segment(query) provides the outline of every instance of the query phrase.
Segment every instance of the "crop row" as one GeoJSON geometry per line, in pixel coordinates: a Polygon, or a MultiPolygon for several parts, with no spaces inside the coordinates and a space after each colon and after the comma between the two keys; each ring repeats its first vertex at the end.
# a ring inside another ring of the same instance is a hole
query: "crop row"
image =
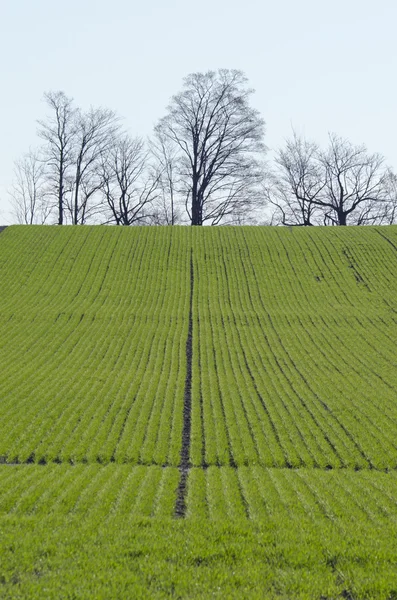
{"type": "MultiPolygon", "coordinates": [[[[343,522],[381,524],[387,521],[390,525],[397,522],[397,476],[395,472],[385,473],[380,472],[339,470],[325,471],[318,469],[268,469],[261,467],[211,467],[207,469],[193,468],[189,471],[186,519],[230,520],[234,521],[249,520],[268,522],[310,520],[314,522],[330,521],[343,528],[343,522]]],[[[19,515],[46,515],[83,514],[93,518],[104,518],[136,516],[173,517],[180,470],[172,467],[117,465],[97,465],[20,465],[16,466],[2,465],[0,469],[0,514],[19,515]]]]}
{"type": "Polygon", "coordinates": [[[341,467],[387,469],[397,467],[397,363],[395,347],[397,337],[396,300],[397,237],[395,228],[300,229],[260,228],[79,228],[11,227],[0,236],[0,459],[9,462],[112,462],[179,466],[182,431],[184,391],[187,368],[186,345],[192,288],[192,399],[190,461],[193,466],[341,467]],[[193,261],[193,282],[190,271],[190,256],[193,261]]]}
{"type": "Polygon", "coordinates": [[[397,256],[373,229],[363,232],[359,244],[356,236],[327,239],[318,235],[256,228],[199,232],[192,242],[195,265],[192,441],[191,458],[193,465],[203,464],[289,466],[394,468],[397,464],[397,406],[395,402],[397,379],[395,348],[397,324],[389,307],[380,301],[390,284],[386,276],[393,263],[397,268],[397,256]],[[380,262],[388,260],[384,285],[377,286],[379,265],[373,258],[372,242],[378,250],[380,262]],[[353,263],[356,274],[363,273],[358,280],[349,271],[353,263]],[[367,278],[374,290],[363,284],[367,278]]]}
{"type": "Polygon", "coordinates": [[[97,465],[46,465],[45,467],[37,465],[23,465],[13,466],[5,465],[0,468],[1,491],[0,496],[0,513],[14,515],[28,514],[33,515],[59,516],[64,514],[89,515],[96,518],[127,515],[170,517],[174,514],[175,492],[179,475],[178,469],[170,468],[118,465],[101,466],[97,465]]]}
{"type": "Polygon", "coordinates": [[[44,228],[49,239],[43,245],[42,254],[35,257],[35,267],[15,277],[20,283],[16,291],[13,286],[17,265],[24,264],[35,243],[31,228],[10,230],[5,280],[0,305],[0,361],[2,368],[0,379],[0,456],[8,462],[80,462],[109,461],[151,464],[178,464],[181,444],[183,397],[186,372],[185,346],[188,326],[185,316],[189,309],[190,282],[183,230],[177,235],[170,229],[161,230],[154,237],[147,228],[132,230],[101,228],[64,229],[56,236],[52,228],[44,228]]]}
{"type": "Polygon", "coordinates": [[[241,467],[234,469],[227,467],[210,467],[205,470],[195,468],[190,471],[187,518],[234,519],[245,518],[269,522],[275,522],[285,520],[312,520],[316,522],[326,519],[334,522],[336,526],[345,520],[351,522],[370,522],[374,524],[389,520],[390,525],[397,520],[397,505],[396,498],[397,480],[395,474],[376,473],[365,470],[356,473],[346,470],[324,471],[320,469],[268,469],[261,467],[241,467]]]}

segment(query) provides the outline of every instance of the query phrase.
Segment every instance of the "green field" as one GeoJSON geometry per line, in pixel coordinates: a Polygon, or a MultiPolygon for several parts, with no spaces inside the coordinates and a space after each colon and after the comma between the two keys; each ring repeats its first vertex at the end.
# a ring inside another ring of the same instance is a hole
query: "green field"
{"type": "Polygon", "coordinates": [[[224,227],[220,228],[152,228],[12,226],[0,233],[0,598],[319,598],[370,598],[397,600],[397,227],[319,228],[224,227]]]}

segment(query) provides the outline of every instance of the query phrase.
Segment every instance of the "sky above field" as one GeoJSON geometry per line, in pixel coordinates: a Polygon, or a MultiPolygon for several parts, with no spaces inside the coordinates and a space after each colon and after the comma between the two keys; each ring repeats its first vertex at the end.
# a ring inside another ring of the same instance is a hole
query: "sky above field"
{"type": "Polygon", "coordinates": [[[291,133],[291,128],[322,144],[326,144],[328,132],[334,132],[356,143],[365,143],[371,152],[381,152],[391,166],[397,169],[396,118],[397,94],[397,39],[396,35],[397,5],[396,0],[321,0],[203,0],[194,3],[183,0],[68,0],[67,4],[46,0],[2,0],[0,11],[0,58],[2,85],[0,120],[0,225],[13,222],[7,194],[13,179],[13,162],[25,152],[38,144],[36,120],[46,116],[43,92],[61,89],[81,107],[102,106],[116,110],[124,119],[125,126],[132,135],[150,135],[156,122],[164,113],[170,97],[181,89],[183,77],[192,72],[230,68],[243,70],[256,92],[251,102],[262,114],[267,124],[266,143],[271,151],[280,146],[291,133]]]}

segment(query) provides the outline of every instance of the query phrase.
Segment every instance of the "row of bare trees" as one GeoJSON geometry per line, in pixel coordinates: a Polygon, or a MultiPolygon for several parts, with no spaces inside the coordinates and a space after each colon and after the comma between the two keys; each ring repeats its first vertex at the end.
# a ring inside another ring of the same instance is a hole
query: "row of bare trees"
{"type": "Polygon", "coordinates": [[[114,111],[102,108],[79,109],[62,91],[44,94],[49,113],[46,119],[38,122],[38,135],[42,142],[38,148],[30,151],[15,163],[15,180],[11,195],[16,217],[20,223],[113,223],[119,225],[189,223],[193,225],[220,224],[267,223],[294,226],[393,223],[397,217],[397,179],[380,154],[369,154],[365,146],[355,146],[334,134],[329,136],[329,145],[325,150],[295,134],[276,153],[273,165],[265,163],[264,122],[258,111],[250,106],[251,89],[247,88],[247,79],[241,71],[221,69],[216,72],[196,73],[185,77],[182,91],[172,98],[165,115],[158,123],[150,140],[133,137],[124,131],[121,120],[114,111]]]}

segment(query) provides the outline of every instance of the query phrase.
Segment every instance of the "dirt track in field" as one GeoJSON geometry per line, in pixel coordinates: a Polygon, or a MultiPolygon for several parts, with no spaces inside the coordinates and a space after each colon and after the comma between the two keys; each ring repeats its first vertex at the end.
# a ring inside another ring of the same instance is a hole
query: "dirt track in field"
{"type": "Polygon", "coordinates": [[[187,363],[184,396],[183,420],[182,441],[180,460],[180,479],[178,487],[175,508],[175,516],[184,518],[186,510],[186,502],[187,482],[190,465],[189,461],[190,449],[191,427],[191,395],[192,373],[192,348],[193,326],[193,317],[192,312],[194,276],[193,259],[191,254],[190,265],[190,293],[189,322],[188,333],[186,343],[186,359],[187,363]]]}

